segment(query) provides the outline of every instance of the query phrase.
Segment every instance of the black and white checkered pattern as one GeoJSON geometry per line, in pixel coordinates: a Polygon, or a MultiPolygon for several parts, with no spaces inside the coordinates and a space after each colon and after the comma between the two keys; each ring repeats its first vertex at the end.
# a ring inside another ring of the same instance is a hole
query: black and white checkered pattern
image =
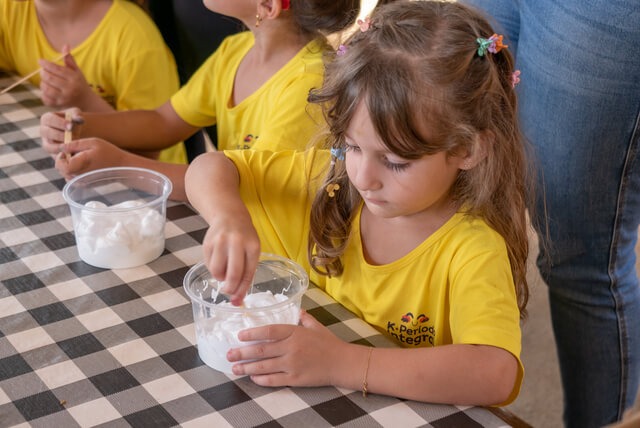
{"type": "MultiPolygon", "coordinates": [[[[38,99],[38,90],[23,84],[0,98],[0,426],[85,427],[153,426],[216,427],[266,426],[272,427],[373,426],[498,427],[507,424],[486,409],[424,404],[371,394],[363,399],[361,392],[332,388],[263,388],[244,378],[224,375],[203,364],[197,353],[191,305],[181,286],[185,274],[201,257],[201,244],[207,224],[186,205],[171,203],[167,211],[166,249],[160,258],[144,266],[125,270],[104,270],[87,265],[79,259],[72,230],[70,212],[60,193],[65,181],[55,170],[53,160],[39,145],[39,116],[47,110],[38,99]]],[[[314,316],[345,340],[377,346],[391,346],[385,338],[316,288],[308,290],[302,305],[314,316]]],[[[0,74],[0,89],[9,85],[14,78],[0,74]]]]}

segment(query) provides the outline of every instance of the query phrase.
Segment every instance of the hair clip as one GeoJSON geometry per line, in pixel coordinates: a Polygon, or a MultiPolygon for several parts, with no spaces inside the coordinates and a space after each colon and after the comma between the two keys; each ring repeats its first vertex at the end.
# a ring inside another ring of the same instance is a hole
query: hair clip
{"type": "Polygon", "coordinates": [[[347,46],[341,44],[338,48],[336,52],[337,55],[340,56],[344,55],[347,51],[347,46]]]}
{"type": "Polygon", "coordinates": [[[290,0],[281,0],[281,6],[282,10],[288,10],[290,6],[290,0]]]}
{"type": "Polygon", "coordinates": [[[333,158],[341,161],[345,159],[344,152],[345,152],[343,148],[337,147],[338,148],[334,147],[335,148],[331,148],[330,152],[333,158]]]}
{"type": "Polygon", "coordinates": [[[364,20],[360,19],[357,20],[357,23],[360,28],[361,32],[365,32],[370,29],[371,23],[371,19],[370,17],[366,17],[364,20]]]}
{"type": "Polygon", "coordinates": [[[501,35],[494,34],[487,39],[481,38],[477,38],[476,41],[479,46],[477,52],[478,56],[482,57],[488,52],[495,54],[504,48],[506,48],[509,46],[503,44],[503,36],[501,35]]]}
{"type": "Polygon", "coordinates": [[[514,87],[515,89],[516,85],[520,83],[520,78],[521,72],[520,70],[516,70],[512,72],[511,77],[511,83],[513,89],[514,87]]]}
{"type": "Polygon", "coordinates": [[[332,198],[335,196],[335,192],[340,189],[340,185],[336,183],[330,183],[332,184],[328,184],[325,189],[329,197],[332,198]]]}

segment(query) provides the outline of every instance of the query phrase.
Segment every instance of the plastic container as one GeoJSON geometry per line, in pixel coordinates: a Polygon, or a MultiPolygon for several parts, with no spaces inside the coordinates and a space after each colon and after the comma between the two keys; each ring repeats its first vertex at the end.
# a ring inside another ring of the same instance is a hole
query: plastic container
{"type": "Polygon", "coordinates": [[[148,263],[159,257],[164,250],[167,199],[172,189],[172,183],[166,176],[148,169],[128,167],[115,167],[96,170],[80,175],[67,182],[63,189],[63,197],[70,207],[78,252],[81,259],[92,266],[109,269],[119,269],[137,267],[148,263]]]}
{"type": "Polygon", "coordinates": [[[195,265],[186,274],[184,280],[184,288],[192,303],[198,351],[201,360],[210,367],[230,375],[232,364],[226,358],[227,351],[232,347],[247,346],[249,342],[240,342],[237,338],[237,333],[242,329],[272,324],[298,324],[302,297],[308,287],[309,279],[307,273],[297,264],[291,260],[272,254],[262,253],[251,288],[241,307],[231,305],[227,296],[217,292],[223,285],[218,281],[213,279],[202,262],[195,265]]]}

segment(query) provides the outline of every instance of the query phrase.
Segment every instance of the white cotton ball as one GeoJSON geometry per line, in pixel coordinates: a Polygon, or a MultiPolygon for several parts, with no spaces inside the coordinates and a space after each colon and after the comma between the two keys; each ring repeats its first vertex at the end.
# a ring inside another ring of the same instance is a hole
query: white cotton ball
{"type": "Polygon", "coordinates": [[[157,236],[163,234],[164,222],[164,218],[155,210],[150,210],[142,217],[140,228],[140,232],[142,236],[157,236]]]}
{"type": "Polygon", "coordinates": [[[132,200],[109,206],[97,201],[92,201],[85,205],[89,208],[98,209],[103,208],[100,212],[85,209],[81,211],[74,224],[80,257],[89,264],[100,267],[117,269],[142,265],[158,257],[164,249],[164,218],[154,209],[142,206],[146,203],[141,200],[132,200]]]}
{"type": "Polygon", "coordinates": [[[105,237],[106,241],[122,245],[127,246],[131,244],[131,235],[129,231],[123,224],[122,222],[117,222],[108,232],[105,237]]]}
{"type": "Polygon", "coordinates": [[[102,209],[107,208],[107,205],[102,202],[93,200],[88,202],[84,204],[84,206],[91,209],[102,209]]]}
{"type": "Polygon", "coordinates": [[[127,200],[111,206],[111,208],[118,209],[124,209],[135,208],[144,205],[144,201],[138,200],[127,200]]]}

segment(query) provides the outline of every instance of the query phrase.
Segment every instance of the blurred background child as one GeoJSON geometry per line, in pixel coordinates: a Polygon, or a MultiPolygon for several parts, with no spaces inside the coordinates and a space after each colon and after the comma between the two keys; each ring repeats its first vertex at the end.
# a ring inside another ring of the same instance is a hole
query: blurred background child
{"type": "MultiPolygon", "coordinates": [[[[78,107],[84,111],[103,112],[122,110],[156,108],[166,101],[179,87],[178,75],[173,57],[152,20],[137,4],[123,0],[7,0],[0,2],[0,69],[17,73],[24,77],[42,66],[42,71],[31,78],[29,82],[41,88],[43,104],[57,108],[78,107]]],[[[166,146],[160,156],[160,160],[186,163],[186,155],[182,144],[166,146]]],[[[156,158],[157,150],[148,151],[143,148],[137,151],[156,158]]]]}
{"type": "MultiPolygon", "coordinates": [[[[167,44],[175,55],[181,85],[185,84],[193,74],[202,64],[219,46],[226,37],[246,29],[242,23],[236,19],[229,16],[222,15],[207,9],[202,0],[138,0],[149,12],[158,26],[167,44]]],[[[213,147],[217,147],[217,132],[215,124],[207,127],[201,132],[197,132],[185,140],[185,148],[187,152],[187,158],[190,160],[207,150],[207,138],[213,147]]]]}
{"type": "Polygon", "coordinates": [[[75,132],[76,142],[62,146],[64,131],[68,125],[62,114],[45,114],[40,122],[44,148],[55,155],[62,150],[73,155],[69,160],[66,156],[58,156],[56,166],[65,177],[108,166],[125,165],[154,169],[167,175],[174,183],[172,199],[184,199],[184,177],[186,166],[152,161],[121,150],[160,150],[192,135],[203,127],[216,124],[219,149],[303,149],[311,142],[323,117],[308,108],[307,97],[310,89],[321,86],[324,72],[323,56],[331,48],[325,36],[343,30],[353,24],[359,12],[359,0],[341,0],[328,3],[321,0],[292,1],[284,0],[238,0],[231,2],[204,1],[210,10],[239,19],[249,30],[227,38],[171,100],[155,110],[141,110],[101,114],[74,112],[84,119],[85,124],[75,132]]]}

